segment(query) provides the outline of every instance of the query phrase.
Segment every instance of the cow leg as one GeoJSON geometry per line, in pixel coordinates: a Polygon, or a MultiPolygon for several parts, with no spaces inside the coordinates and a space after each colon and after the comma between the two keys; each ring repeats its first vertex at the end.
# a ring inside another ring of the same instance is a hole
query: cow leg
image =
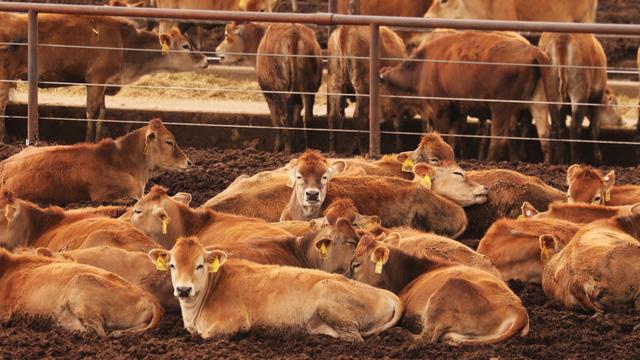
{"type": "Polygon", "coordinates": [[[282,120],[284,117],[282,106],[271,96],[266,98],[269,108],[272,121],[272,125],[275,129],[274,130],[275,134],[274,139],[274,146],[273,150],[276,154],[280,150],[281,146],[281,130],[277,128],[282,126],[282,120]]]}
{"type": "MultiPolygon", "coordinates": [[[[370,131],[369,126],[369,101],[368,97],[361,97],[363,96],[357,98],[357,106],[356,113],[354,113],[355,124],[357,130],[370,131]]],[[[358,141],[357,142],[357,150],[361,156],[368,153],[368,147],[367,149],[368,139],[368,133],[360,133],[357,137],[358,141]]]]}
{"type": "Polygon", "coordinates": [[[492,111],[491,137],[487,159],[489,161],[499,161],[503,159],[505,154],[508,154],[509,148],[509,140],[495,137],[502,137],[508,134],[509,124],[511,120],[511,114],[503,114],[506,112],[504,108],[494,108],[492,111]]]}
{"type": "Polygon", "coordinates": [[[395,137],[395,146],[394,148],[396,152],[400,152],[402,147],[402,143],[400,134],[399,133],[401,130],[401,125],[404,118],[405,117],[402,114],[398,115],[393,115],[393,119],[394,131],[396,132],[395,137]]]}
{"type": "MultiPolygon", "coordinates": [[[[343,100],[341,96],[336,96],[330,95],[327,99],[327,117],[329,133],[329,152],[335,152],[336,148],[336,135],[334,131],[334,125],[342,124],[343,120],[339,119],[340,117],[339,111],[343,100]]],[[[329,94],[333,91],[328,90],[329,94]]]]}
{"type": "Polygon", "coordinates": [[[308,135],[307,129],[313,120],[313,108],[315,104],[315,95],[303,95],[302,98],[304,110],[303,125],[304,129],[304,139],[305,149],[309,148],[309,144],[308,135]]]}
{"type": "MultiPolygon", "coordinates": [[[[591,140],[598,141],[600,137],[600,124],[596,114],[597,114],[597,108],[592,106],[589,110],[589,128],[591,135],[591,140]]],[[[601,152],[600,143],[593,143],[593,155],[594,153],[593,159],[594,163],[598,164],[602,164],[603,157],[601,152]]]]}
{"type": "MultiPolygon", "coordinates": [[[[6,125],[6,120],[5,116],[6,112],[6,107],[9,99],[9,95],[11,90],[11,83],[5,82],[0,82],[0,142],[4,142],[7,140],[6,125]]],[[[0,79],[4,79],[1,76],[0,79]]]]}
{"type": "Polygon", "coordinates": [[[94,121],[101,122],[100,117],[100,112],[104,107],[106,87],[104,86],[87,86],[87,121],[88,119],[87,127],[86,142],[95,142],[97,138],[97,133],[95,132],[96,124],[94,121]]]}
{"type": "Polygon", "coordinates": [[[311,334],[323,334],[341,339],[342,340],[352,342],[365,342],[358,330],[357,322],[346,319],[351,313],[341,308],[336,308],[334,304],[320,304],[315,313],[307,324],[307,331],[311,334]]]}
{"type": "MultiPolygon", "coordinates": [[[[585,106],[579,105],[572,105],[572,110],[570,126],[569,131],[569,138],[572,140],[577,140],[581,139],[582,131],[582,126],[586,113],[585,106]]],[[[572,163],[579,163],[581,158],[580,153],[580,144],[576,142],[571,142],[570,147],[570,158],[572,163]]]]}
{"type": "Polygon", "coordinates": [[[552,163],[552,155],[550,145],[550,141],[546,140],[551,136],[551,127],[548,120],[549,114],[548,107],[535,104],[530,107],[530,111],[535,123],[535,125],[540,142],[541,147],[544,158],[544,162],[548,164],[552,163]]]}
{"type": "Polygon", "coordinates": [[[487,119],[479,119],[478,132],[477,130],[476,135],[482,136],[479,142],[478,160],[482,161],[486,160],[487,156],[488,156],[487,152],[489,144],[489,137],[488,139],[489,131],[489,124],[487,119]]]}
{"type": "MultiPolygon", "coordinates": [[[[299,113],[301,109],[295,105],[293,97],[289,97],[286,101],[286,112],[284,118],[280,118],[285,122],[280,125],[286,128],[290,128],[294,126],[294,120],[301,118],[299,113]],[[297,110],[297,115],[298,116],[294,115],[294,110],[297,110]]],[[[292,136],[291,138],[292,131],[287,129],[283,129],[283,134],[284,154],[289,155],[293,153],[294,146],[292,136]]]]}

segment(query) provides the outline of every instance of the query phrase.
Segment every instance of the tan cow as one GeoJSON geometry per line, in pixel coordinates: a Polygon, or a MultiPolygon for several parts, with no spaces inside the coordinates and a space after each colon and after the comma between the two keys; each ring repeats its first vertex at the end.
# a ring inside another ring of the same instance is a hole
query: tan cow
{"type": "MultiPolygon", "coordinates": [[[[353,119],[355,129],[366,131],[369,127],[369,71],[370,33],[369,26],[339,26],[331,35],[328,41],[328,68],[327,83],[328,101],[327,105],[329,130],[335,126],[339,129],[344,129],[345,113],[348,97],[356,103],[353,119]]],[[[403,40],[392,30],[386,27],[380,27],[380,47],[381,67],[392,67],[397,65],[404,59],[408,57],[403,40]]],[[[405,112],[403,101],[382,96],[381,101],[382,115],[385,120],[392,119],[395,131],[400,131],[400,123],[405,112]]],[[[352,145],[351,152],[357,151],[361,154],[367,153],[366,141],[363,135],[357,135],[352,145]]],[[[334,152],[337,145],[333,130],[329,135],[330,152],[334,152]]],[[[395,149],[400,149],[400,136],[396,135],[395,149]]]]}
{"type": "Polygon", "coordinates": [[[546,295],[551,299],[559,302],[567,308],[598,313],[609,311],[627,311],[631,309],[640,310],[640,245],[639,241],[640,215],[633,215],[597,221],[582,228],[565,247],[554,236],[546,235],[540,237],[541,257],[546,263],[542,279],[542,286],[546,295]]]}
{"type": "MultiPolygon", "coordinates": [[[[223,64],[231,64],[248,60],[256,69],[258,81],[269,107],[274,128],[298,126],[302,120],[304,130],[304,146],[308,148],[308,139],[306,128],[313,118],[313,108],[315,101],[315,94],[321,85],[322,77],[322,66],[321,49],[316,39],[314,31],[301,24],[269,24],[253,23],[239,24],[232,22],[225,27],[225,39],[216,49],[216,53],[220,54],[223,64]],[[301,119],[301,112],[304,108],[304,115],[301,119]]],[[[279,151],[281,143],[280,134],[282,131],[285,155],[292,153],[293,138],[288,129],[276,130],[274,151],[279,151]]]]}
{"type": "Polygon", "coordinates": [[[291,236],[289,233],[265,222],[264,220],[222,213],[203,208],[193,209],[188,206],[192,196],[185,193],[179,193],[170,198],[166,188],[156,185],[140,200],[134,205],[132,210],[121,217],[121,219],[129,222],[152,238],[163,247],[170,249],[179,237],[197,235],[205,245],[209,245],[237,241],[253,237],[260,238],[285,238],[291,236]]]}
{"type": "MultiPolygon", "coordinates": [[[[207,59],[202,53],[194,51],[188,41],[175,29],[162,34],[138,30],[133,22],[122,18],[107,17],[40,14],[39,19],[38,35],[40,43],[60,45],[66,47],[44,46],[38,49],[38,66],[39,86],[47,87],[68,86],[59,82],[67,82],[93,84],[87,86],[87,141],[94,141],[102,137],[102,121],[105,115],[105,95],[114,95],[119,91],[120,86],[132,83],[144,75],[160,72],[174,72],[193,71],[208,67],[207,59]],[[146,51],[129,51],[121,49],[142,49],[146,51]],[[67,46],[87,46],[92,48],[76,48],[67,46]]],[[[27,75],[27,46],[13,45],[0,45],[0,79],[17,80],[27,75]]],[[[27,38],[27,14],[1,13],[0,20],[4,26],[0,32],[0,41],[10,43],[24,43],[27,38]]],[[[2,82],[0,86],[0,117],[3,117],[10,89],[10,82],[2,82]]],[[[4,119],[0,119],[0,142],[6,138],[4,119]]]]}
{"type": "Polygon", "coordinates": [[[611,171],[606,174],[597,169],[587,166],[575,164],[568,168],[567,173],[567,183],[569,187],[568,193],[571,202],[581,202],[617,206],[633,205],[640,202],[640,186],[634,185],[623,185],[615,186],[615,171],[611,171]]]}
{"type": "Polygon", "coordinates": [[[562,1],[550,0],[541,0],[534,2],[527,0],[435,0],[424,17],[438,18],[505,20],[538,21],[581,22],[596,22],[597,0],[566,0],[562,1]]]}
{"type": "Polygon", "coordinates": [[[149,179],[167,170],[183,170],[191,166],[191,162],[177,144],[174,136],[162,123],[159,119],[152,119],[148,125],[127,134],[115,140],[105,140],[97,144],[81,144],[65,146],[30,147],[0,162],[0,183],[3,189],[13,192],[17,198],[40,203],[53,203],[62,205],[74,202],[87,201],[104,202],[109,201],[138,199],[143,196],[145,187],[149,179]]]}
{"type": "Polygon", "coordinates": [[[406,308],[405,318],[418,317],[422,326],[421,338],[432,343],[440,341],[455,345],[460,344],[484,344],[501,342],[519,334],[523,336],[528,333],[529,321],[527,312],[520,300],[508,287],[504,282],[486,271],[469,267],[452,265],[428,257],[412,256],[392,246],[387,246],[368,237],[362,237],[352,260],[348,277],[398,293],[406,308]]]}
{"type": "MultiPolygon", "coordinates": [[[[607,57],[601,44],[592,34],[543,33],[539,42],[539,48],[548,54],[557,74],[559,91],[562,100],[566,105],[561,106],[560,119],[564,119],[567,115],[571,115],[569,134],[569,139],[582,139],[582,128],[585,117],[589,117],[589,126],[592,140],[599,140],[601,122],[607,122],[620,123],[621,116],[616,106],[617,102],[607,84],[607,57]],[[586,103],[597,104],[590,107],[586,103]]],[[[581,149],[580,144],[573,142],[571,146],[570,158],[573,163],[580,162],[581,149]]],[[[593,160],[598,163],[602,162],[602,155],[598,143],[593,143],[593,160]]],[[[546,123],[546,115],[543,119],[536,119],[536,122],[541,121],[546,123]]],[[[559,150],[559,154],[565,153],[559,150]]]]}
{"type": "Polygon", "coordinates": [[[402,316],[403,306],[399,299],[390,292],[373,288],[367,285],[352,282],[339,275],[328,274],[321,271],[269,265],[261,265],[242,260],[227,260],[228,256],[225,252],[217,250],[207,250],[194,238],[181,238],[170,252],[161,248],[150,252],[149,256],[159,269],[170,270],[175,294],[180,301],[184,326],[191,334],[199,335],[206,339],[216,336],[230,336],[247,331],[256,326],[276,327],[291,326],[305,328],[309,334],[322,334],[348,341],[363,341],[362,337],[379,333],[395,325],[402,316]]]}
{"type": "Polygon", "coordinates": [[[502,219],[497,221],[489,228],[479,244],[477,251],[487,257],[500,271],[506,280],[518,280],[540,284],[544,265],[540,258],[539,237],[545,234],[553,234],[563,245],[567,244],[579,229],[578,225],[567,221],[551,219],[502,219]]]}
{"type": "Polygon", "coordinates": [[[583,224],[590,223],[597,220],[610,218],[618,216],[622,216],[631,215],[638,204],[619,206],[605,206],[596,204],[576,203],[569,203],[555,202],[550,205],[548,210],[544,212],[540,212],[532,205],[525,201],[522,207],[522,216],[527,218],[542,219],[556,219],[568,221],[579,224],[583,224]]]}
{"type": "Polygon", "coordinates": [[[12,315],[21,313],[31,316],[51,317],[63,328],[73,331],[92,331],[104,336],[108,332],[114,335],[143,332],[157,327],[162,317],[162,308],[152,295],[112,273],[90,266],[54,260],[46,257],[12,254],[0,248],[0,321],[7,322],[12,315]]]}
{"type": "Polygon", "coordinates": [[[109,246],[103,246],[83,249],[79,249],[61,252],[52,252],[46,248],[39,248],[30,251],[40,256],[45,256],[60,260],[72,261],[77,263],[91,266],[111,272],[134,284],[139,286],[154,296],[167,312],[179,312],[180,310],[178,301],[174,298],[170,277],[165,273],[157,272],[156,268],[148,260],[148,256],[146,252],[136,251],[129,251],[109,246]]]}
{"type": "Polygon", "coordinates": [[[89,213],[67,213],[57,207],[41,208],[32,203],[15,198],[11,192],[3,191],[0,196],[0,244],[11,248],[19,246],[41,246],[56,251],[69,249],[84,248],[107,245],[122,248],[127,250],[148,251],[158,246],[158,244],[126,222],[89,213]]]}
{"type": "Polygon", "coordinates": [[[376,15],[382,16],[422,17],[430,7],[432,0],[363,0],[338,0],[336,12],[340,14],[376,15]]]}

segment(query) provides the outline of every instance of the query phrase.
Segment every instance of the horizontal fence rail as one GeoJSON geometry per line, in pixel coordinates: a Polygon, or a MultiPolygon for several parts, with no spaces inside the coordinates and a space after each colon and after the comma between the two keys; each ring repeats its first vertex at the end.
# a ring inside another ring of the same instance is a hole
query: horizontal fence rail
{"type": "MultiPolygon", "coordinates": [[[[37,84],[53,86],[105,86],[147,89],[181,90],[209,92],[232,92],[279,93],[283,92],[242,89],[120,84],[94,84],[69,82],[37,81],[37,47],[50,47],[101,50],[162,52],[162,49],[147,49],[87,46],[67,44],[38,44],[37,33],[37,14],[42,13],[105,16],[118,16],[203,22],[254,21],[276,23],[288,23],[293,22],[318,26],[353,25],[369,26],[372,44],[370,56],[354,56],[322,55],[324,61],[334,58],[363,60],[370,62],[370,94],[324,92],[320,93],[284,91],[288,94],[362,97],[369,98],[370,129],[364,130],[306,128],[309,131],[327,131],[361,133],[370,133],[370,155],[380,155],[380,134],[417,135],[421,133],[380,131],[380,99],[448,101],[471,102],[494,102],[530,105],[584,105],[594,107],[640,108],[640,105],[624,104],[573,103],[569,102],[503,99],[484,99],[455,97],[379,95],[377,77],[380,61],[409,61],[466,65],[543,67],[604,70],[611,74],[638,75],[637,68],[622,68],[571,65],[556,65],[524,64],[503,62],[455,61],[439,59],[393,58],[381,57],[379,53],[379,27],[383,26],[422,29],[447,28],[461,30],[479,30],[540,32],[594,33],[604,37],[614,36],[635,38],[640,37],[640,25],[504,21],[492,20],[467,20],[345,15],[329,13],[297,14],[202,10],[189,10],[119,7],[0,2],[0,11],[29,13],[29,43],[0,42],[0,45],[29,46],[29,88],[28,143],[35,143],[38,137],[37,118],[37,84]]],[[[448,134],[442,136],[453,136],[463,138],[488,138],[529,141],[546,141],[638,145],[636,142],[492,136],[482,135],[448,134]]],[[[245,128],[240,125],[166,123],[170,125],[179,125],[245,128]]],[[[231,53],[201,52],[206,55],[256,56],[256,53],[231,53]]],[[[266,126],[246,126],[246,128],[296,130],[306,130],[297,128],[266,126]]],[[[258,54],[262,56],[287,57],[315,57],[312,55],[258,54]]],[[[85,119],[42,117],[43,120],[78,121],[88,121],[85,119]]],[[[111,119],[104,122],[119,122],[140,123],[133,121],[111,119]]],[[[23,83],[19,80],[0,80],[0,82],[23,83]]],[[[5,116],[5,118],[21,118],[14,116],[5,116]]]]}

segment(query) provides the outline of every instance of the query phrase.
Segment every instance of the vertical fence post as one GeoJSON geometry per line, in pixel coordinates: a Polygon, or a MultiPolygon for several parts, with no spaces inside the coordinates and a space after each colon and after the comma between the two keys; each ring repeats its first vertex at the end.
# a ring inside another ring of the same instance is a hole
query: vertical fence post
{"type": "Polygon", "coordinates": [[[378,24],[370,24],[370,31],[371,42],[370,47],[370,79],[369,84],[370,88],[369,99],[369,104],[370,108],[369,113],[369,156],[379,156],[381,152],[380,123],[379,81],[380,61],[380,51],[379,28],[378,24]]]}
{"type": "MultiPolygon", "coordinates": [[[[328,5],[328,12],[333,14],[337,12],[337,0],[329,0],[328,5]]],[[[332,24],[332,25],[329,26],[329,32],[328,37],[330,36],[333,31],[336,27],[336,26],[332,24]]]]}
{"type": "Polygon", "coordinates": [[[33,10],[29,10],[28,15],[28,119],[27,130],[28,136],[27,141],[27,145],[35,145],[39,138],[38,115],[38,64],[37,60],[38,40],[38,13],[33,10]]]}

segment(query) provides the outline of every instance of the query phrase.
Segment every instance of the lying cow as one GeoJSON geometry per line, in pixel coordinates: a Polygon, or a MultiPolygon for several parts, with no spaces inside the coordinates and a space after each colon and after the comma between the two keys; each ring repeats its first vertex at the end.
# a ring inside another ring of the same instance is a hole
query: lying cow
{"type": "MultiPolygon", "coordinates": [[[[38,37],[40,43],[60,46],[39,46],[38,51],[38,76],[40,86],[49,87],[69,86],[63,82],[87,83],[87,141],[94,141],[102,137],[102,124],[105,114],[105,95],[115,95],[122,85],[130,84],[145,75],[160,72],[176,72],[193,71],[208,67],[207,58],[201,53],[193,50],[184,36],[176,29],[160,34],[136,29],[136,24],[123,18],[109,17],[41,14],[38,19],[38,37]]],[[[27,72],[27,46],[15,45],[0,45],[0,79],[17,80],[25,76],[27,72]]],[[[0,41],[8,43],[25,43],[27,39],[27,14],[1,13],[0,22],[5,25],[0,33],[0,41]]],[[[10,82],[1,82],[0,87],[0,141],[4,141],[6,137],[4,113],[8,98],[10,82]]]]}
{"type": "Polygon", "coordinates": [[[548,297],[563,304],[566,308],[598,313],[620,310],[625,311],[631,309],[640,310],[640,245],[639,241],[640,215],[627,216],[598,221],[583,227],[564,248],[562,243],[552,235],[540,236],[541,257],[546,263],[542,279],[542,287],[548,297]]]}
{"type": "Polygon", "coordinates": [[[15,198],[11,192],[3,191],[0,195],[0,210],[3,214],[0,218],[0,244],[10,247],[24,246],[45,247],[57,251],[108,245],[132,251],[146,251],[159,247],[157,243],[131,225],[121,220],[98,216],[91,213],[82,213],[66,212],[57,207],[41,208],[32,203],[15,198]]]}
{"type": "Polygon", "coordinates": [[[489,228],[479,244],[477,251],[487,257],[499,270],[506,280],[517,280],[535,283],[540,283],[544,267],[544,263],[540,260],[539,237],[545,234],[553,234],[563,245],[567,244],[579,229],[578,225],[567,221],[551,219],[500,219],[489,228]]]}
{"type": "Polygon", "coordinates": [[[402,316],[403,306],[399,299],[392,293],[349,281],[341,276],[329,274],[319,271],[269,265],[261,265],[243,260],[228,260],[225,252],[217,250],[207,250],[194,238],[181,238],[170,252],[161,248],[150,252],[149,256],[160,270],[170,270],[175,295],[180,301],[184,326],[191,334],[199,335],[206,339],[218,336],[230,336],[247,331],[256,326],[279,327],[301,327],[311,334],[322,334],[348,341],[363,341],[362,337],[379,333],[395,325],[402,316]]]}
{"type": "Polygon", "coordinates": [[[640,202],[640,186],[634,185],[628,185],[614,186],[615,182],[615,173],[613,170],[606,174],[597,169],[587,166],[575,164],[568,168],[567,173],[568,194],[570,202],[579,202],[615,206],[632,205],[640,202]]]}
{"type": "Polygon", "coordinates": [[[87,201],[102,202],[137,199],[143,196],[145,187],[149,179],[167,170],[184,170],[190,166],[191,162],[177,144],[174,136],[162,123],[159,119],[152,119],[148,125],[125,135],[115,140],[105,140],[97,144],[82,144],[63,146],[30,147],[0,162],[0,183],[3,189],[13,192],[15,196],[21,199],[41,203],[53,203],[62,205],[74,202],[87,201]]]}
{"type": "Polygon", "coordinates": [[[108,332],[114,335],[143,332],[157,327],[162,317],[162,308],[152,295],[112,273],[90,266],[55,260],[47,257],[12,254],[0,247],[0,322],[7,322],[12,315],[21,313],[31,316],[40,316],[53,318],[61,327],[71,331],[93,331],[103,336],[108,332]]]}
{"type": "Polygon", "coordinates": [[[503,281],[485,271],[469,267],[450,265],[427,257],[413,256],[391,246],[387,246],[368,237],[362,237],[351,263],[348,275],[350,278],[398,293],[406,308],[405,318],[418,317],[422,326],[421,338],[432,343],[441,341],[451,344],[484,344],[501,342],[519,334],[523,336],[528,333],[529,321],[527,312],[520,300],[503,281]]]}
{"type": "Polygon", "coordinates": [[[527,218],[542,219],[556,219],[568,221],[579,224],[586,224],[597,220],[606,219],[618,216],[622,216],[631,215],[638,204],[619,206],[605,206],[596,204],[576,203],[566,203],[556,202],[551,204],[546,212],[540,212],[532,205],[525,201],[522,207],[522,216],[527,218]]]}
{"type": "MultiPolygon", "coordinates": [[[[313,119],[313,109],[315,101],[315,94],[320,87],[322,79],[322,67],[321,49],[316,39],[314,31],[301,24],[267,24],[253,23],[239,24],[232,22],[225,27],[225,40],[216,48],[216,52],[222,57],[221,64],[230,64],[241,62],[247,60],[256,67],[258,81],[269,107],[274,128],[298,126],[302,119],[305,149],[309,146],[306,129],[313,119]],[[304,115],[301,119],[301,112],[304,108],[304,115]]],[[[291,136],[288,129],[276,129],[274,151],[279,151],[282,141],[284,145],[284,152],[289,155],[292,151],[293,139],[298,137],[291,136]],[[282,131],[284,139],[279,139],[282,131]]]]}

